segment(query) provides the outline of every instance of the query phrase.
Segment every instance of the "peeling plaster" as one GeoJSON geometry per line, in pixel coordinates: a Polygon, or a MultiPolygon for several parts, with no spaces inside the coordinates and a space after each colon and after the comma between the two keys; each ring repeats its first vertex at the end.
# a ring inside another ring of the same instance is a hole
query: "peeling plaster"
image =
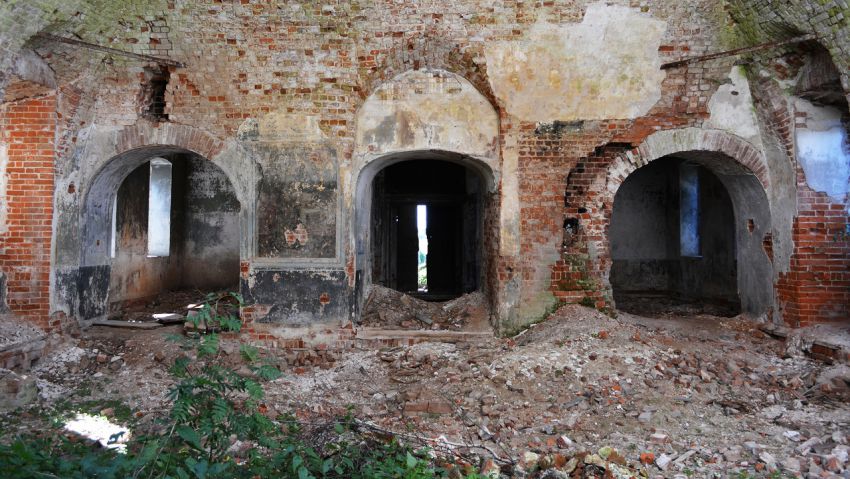
{"type": "Polygon", "coordinates": [[[517,140],[514,135],[506,135],[502,156],[502,202],[499,210],[500,218],[500,254],[504,256],[515,256],[520,254],[520,233],[519,229],[520,219],[518,168],[518,151],[517,140]]]}
{"type": "Polygon", "coordinates": [[[841,113],[837,108],[816,106],[805,100],[797,98],[795,103],[796,109],[807,114],[807,127],[796,129],[797,154],[808,184],[814,190],[825,193],[837,202],[845,204],[846,210],[850,211],[850,200],[847,195],[850,191],[850,142],[846,126],[841,122],[841,113]]]}
{"type": "Polygon", "coordinates": [[[742,67],[734,65],[729,75],[729,83],[722,84],[709,101],[710,118],[703,127],[722,130],[738,136],[748,141],[762,151],[763,146],[750,88],[748,80],[742,67]]]}
{"type": "Polygon", "coordinates": [[[488,100],[465,79],[452,73],[440,70],[419,70],[404,73],[381,85],[367,100],[357,113],[357,152],[361,154],[437,149],[463,153],[475,156],[496,157],[498,145],[498,115],[488,100]]]}
{"type": "Polygon", "coordinates": [[[581,24],[563,26],[538,22],[523,41],[494,42],[487,46],[485,53],[491,82],[495,95],[502,100],[509,113],[524,121],[548,122],[556,119],[564,121],[617,118],[632,119],[644,115],[661,97],[661,84],[665,77],[658,51],[667,24],[627,7],[607,5],[601,2],[589,6],[581,24]]]}

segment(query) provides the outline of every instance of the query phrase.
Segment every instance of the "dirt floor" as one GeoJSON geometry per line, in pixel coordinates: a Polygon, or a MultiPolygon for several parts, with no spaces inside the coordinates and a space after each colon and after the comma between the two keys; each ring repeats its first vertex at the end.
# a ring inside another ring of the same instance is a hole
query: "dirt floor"
{"type": "MultiPolygon", "coordinates": [[[[342,414],[350,405],[359,419],[412,440],[427,438],[435,445],[477,455],[488,471],[501,470],[504,477],[832,477],[850,478],[848,458],[850,427],[850,373],[846,364],[831,365],[804,357],[793,347],[760,332],[755,324],[742,319],[705,316],[644,317],[621,313],[616,320],[586,307],[569,304],[541,323],[510,339],[491,338],[465,344],[423,343],[411,347],[345,352],[333,364],[317,367],[289,364],[282,355],[277,361],[284,375],[266,386],[268,414],[296,411],[300,417],[342,414]]],[[[73,343],[42,360],[35,371],[42,403],[121,401],[143,425],[168,409],[167,392],[172,383],[166,368],[181,351],[167,336],[181,333],[181,326],[168,326],[148,332],[94,326],[73,343]]],[[[25,415],[0,421],[4,428],[30,428],[38,418],[25,415]]],[[[225,342],[226,360],[238,367],[238,344],[225,342]]]]}
{"type": "Polygon", "coordinates": [[[238,291],[238,284],[230,288],[214,291],[205,291],[194,289],[171,291],[165,291],[152,298],[148,298],[110,305],[109,319],[136,322],[155,322],[158,320],[152,315],[175,314],[186,315],[189,306],[201,303],[210,295],[218,297],[225,296],[230,291],[238,291]]]}

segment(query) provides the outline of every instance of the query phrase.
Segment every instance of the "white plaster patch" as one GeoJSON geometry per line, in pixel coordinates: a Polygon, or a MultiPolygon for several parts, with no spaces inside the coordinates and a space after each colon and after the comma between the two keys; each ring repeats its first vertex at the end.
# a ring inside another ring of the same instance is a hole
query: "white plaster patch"
{"type": "Polygon", "coordinates": [[[589,6],[581,24],[563,26],[540,22],[532,28],[527,38],[521,41],[499,42],[488,45],[485,53],[491,82],[495,95],[502,100],[511,114],[525,121],[584,120],[616,118],[631,119],[644,115],[661,98],[661,83],[665,77],[658,52],[667,22],[654,19],[631,8],[619,6],[610,6],[600,2],[589,6]]]}
{"type": "Polygon", "coordinates": [[[808,184],[814,190],[826,193],[835,201],[845,203],[850,211],[850,161],[850,142],[846,128],[841,122],[841,112],[834,108],[816,106],[805,100],[797,99],[795,103],[798,110],[807,113],[807,128],[798,128],[796,132],[797,154],[808,184]]]}
{"type": "Polygon", "coordinates": [[[306,143],[322,141],[326,138],[319,125],[319,118],[315,116],[291,114],[280,112],[271,112],[258,119],[251,118],[244,121],[239,128],[239,136],[248,139],[262,141],[291,142],[306,143]]]}
{"type": "Polygon", "coordinates": [[[322,141],[325,137],[319,126],[319,118],[314,116],[285,114],[278,112],[271,112],[259,120],[259,133],[262,140],[290,140],[302,142],[317,141],[322,141]]]}
{"type": "Polygon", "coordinates": [[[435,149],[457,152],[476,156],[496,157],[498,130],[498,115],[490,103],[469,81],[455,74],[440,70],[420,70],[406,72],[383,84],[370,96],[359,110],[357,116],[357,151],[362,154],[435,149]]]}
{"type": "Polygon", "coordinates": [[[710,117],[704,127],[723,130],[736,135],[748,141],[762,150],[762,143],[754,108],[749,84],[742,67],[736,66],[731,69],[729,77],[731,83],[722,84],[709,101],[710,117]]]}

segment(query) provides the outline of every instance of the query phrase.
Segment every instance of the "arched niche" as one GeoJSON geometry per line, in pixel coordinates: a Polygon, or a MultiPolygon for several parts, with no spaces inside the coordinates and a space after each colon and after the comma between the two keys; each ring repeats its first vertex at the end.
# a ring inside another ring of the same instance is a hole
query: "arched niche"
{"type": "Polygon", "coordinates": [[[727,157],[694,152],[683,152],[658,159],[638,169],[628,176],[616,193],[608,233],[612,265],[609,278],[617,308],[630,312],[698,311],[717,315],[732,316],[744,311],[755,314],[764,313],[771,303],[771,264],[763,247],[764,233],[770,229],[770,216],[764,191],[753,177],[727,157]]]}
{"type": "MultiPolygon", "coordinates": [[[[373,283],[373,267],[375,263],[374,230],[377,221],[375,199],[375,178],[395,165],[404,163],[446,172],[446,165],[457,165],[456,170],[465,172],[467,188],[464,194],[470,199],[465,209],[473,212],[471,218],[465,221],[470,228],[466,234],[465,241],[475,249],[468,257],[474,261],[473,270],[463,272],[465,276],[475,275],[472,281],[466,281],[460,292],[483,291],[487,294],[490,286],[483,276],[492,269],[492,262],[496,258],[498,232],[494,228],[497,216],[497,202],[494,173],[484,161],[456,153],[440,151],[412,151],[386,155],[371,161],[360,173],[356,182],[354,234],[356,249],[357,304],[362,304],[362,295],[373,283]]],[[[428,197],[427,193],[422,198],[428,197]]],[[[425,199],[420,202],[430,201],[425,199]]]]}

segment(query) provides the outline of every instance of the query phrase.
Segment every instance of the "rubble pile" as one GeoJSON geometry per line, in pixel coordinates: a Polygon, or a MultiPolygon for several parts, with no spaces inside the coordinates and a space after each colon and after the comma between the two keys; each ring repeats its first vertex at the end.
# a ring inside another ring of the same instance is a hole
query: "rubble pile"
{"type": "MultiPolygon", "coordinates": [[[[622,314],[617,320],[589,308],[569,304],[541,323],[514,337],[467,343],[424,342],[407,347],[341,352],[332,364],[287,359],[293,352],[271,351],[284,375],[266,386],[265,410],[275,413],[293,412],[300,418],[345,414],[350,406],[355,417],[372,428],[432,447],[482,469],[490,477],[574,478],[687,477],[782,477],[849,478],[848,439],[850,432],[850,369],[847,364],[829,364],[787,354],[784,342],[759,332],[758,325],[739,318],[728,319],[705,316],[659,319],[622,314]]],[[[73,352],[35,371],[41,389],[45,381],[83,399],[79,384],[89,387],[86,398],[120,399],[145,416],[167,410],[166,392],[171,383],[166,369],[182,351],[164,338],[172,327],[132,333],[104,327],[94,338],[89,331],[73,352]]],[[[238,365],[238,345],[226,343],[222,361],[238,365]]]]}
{"type": "Polygon", "coordinates": [[[782,474],[803,477],[811,471],[818,477],[843,477],[849,467],[844,455],[850,430],[847,375],[826,373],[834,368],[801,357],[784,357],[783,343],[761,335],[753,324],[701,315],[698,320],[714,325],[698,334],[688,330],[651,328],[628,319],[616,320],[588,308],[567,305],[549,320],[515,337],[475,345],[426,343],[343,357],[332,370],[281,378],[283,394],[274,396],[284,408],[308,404],[315,412],[355,405],[355,411],[390,431],[418,430],[432,438],[445,437],[480,456],[482,462],[513,476],[554,477],[728,477],[737,474],[782,474]],[[799,449],[799,445],[814,438],[824,444],[820,449],[799,449]],[[618,454],[605,456],[610,447],[618,454]]]}
{"type": "MultiPolygon", "coordinates": [[[[238,285],[232,286],[234,287],[211,292],[207,291],[193,290],[164,291],[155,297],[111,305],[109,319],[114,320],[133,322],[155,322],[164,316],[175,315],[186,317],[189,312],[205,301],[210,293],[222,298],[227,298],[228,291],[238,291],[238,285]]],[[[165,321],[166,324],[177,321],[165,321]]]]}
{"type": "Polygon", "coordinates": [[[16,321],[4,314],[0,314],[0,368],[7,369],[26,370],[41,358],[48,344],[48,338],[45,333],[27,324],[16,321]]]}
{"type": "Polygon", "coordinates": [[[0,352],[20,344],[38,340],[44,338],[44,333],[25,323],[5,318],[0,313],[0,352]]]}
{"type": "Polygon", "coordinates": [[[361,322],[361,326],[389,329],[450,330],[478,330],[489,327],[489,311],[485,296],[480,292],[470,293],[449,301],[441,302],[433,302],[425,301],[389,288],[373,285],[364,304],[361,322]]]}

